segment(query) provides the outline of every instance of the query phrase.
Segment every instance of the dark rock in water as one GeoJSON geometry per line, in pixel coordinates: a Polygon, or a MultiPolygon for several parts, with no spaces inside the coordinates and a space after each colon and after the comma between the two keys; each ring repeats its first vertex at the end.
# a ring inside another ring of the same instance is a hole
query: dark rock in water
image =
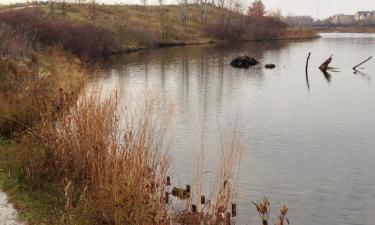
{"type": "Polygon", "coordinates": [[[273,69],[277,66],[274,64],[266,64],[265,67],[267,69],[273,69]]]}
{"type": "Polygon", "coordinates": [[[245,55],[244,56],[240,56],[235,58],[231,61],[231,66],[237,68],[249,68],[250,66],[254,66],[258,64],[259,62],[254,58],[249,57],[245,55]]]}

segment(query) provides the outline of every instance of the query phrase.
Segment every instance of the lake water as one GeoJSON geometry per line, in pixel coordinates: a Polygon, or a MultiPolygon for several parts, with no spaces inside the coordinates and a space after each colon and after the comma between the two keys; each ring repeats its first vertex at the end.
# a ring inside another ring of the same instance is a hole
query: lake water
{"type": "Polygon", "coordinates": [[[375,58],[362,66],[361,72],[354,74],[351,67],[372,55],[375,56],[375,35],[365,34],[323,34],[321,39],[300,41],[260,42],[194,46],[169,48],[134,53],[113,59],[100,77],[91,82],[94,87],[101,86],[104,90],[119,89],[121,99],[148,93],[159,96],[164,101],[173,101],[176,110],[169,138],[169,150],[174,158],[172,168],[174,182],[183,185],[189,183],[194,176],[194,168],[196,156],[203,143],[206,154],[205,163],[208,177],[214,174],[218,159],[221,135],[225,132],[225,128],[238,122],[243,147],[240,168],[239,191],[239,224],[260,224],[257,214],[250,202],[269,195],[274,213],[283,202],[290,208],[288,217],[292,224],[314,225],[319,224],[341,224],[372,225],[375,221],[375,58]],[[230,61],[234,56],[246,54],[256,58],[263,64],[247,70],[231,68],[230,61]],[[316,68],[333,53],[333,59],[331,66],[337,68],[328,75],[324,75],[316,68]],[[311,55],[308,80],[305,74],[305,62],[309,51],[311,55]],[[278,66],[273,70],[264,70],[264,63],[274,63],[278,66]]]}

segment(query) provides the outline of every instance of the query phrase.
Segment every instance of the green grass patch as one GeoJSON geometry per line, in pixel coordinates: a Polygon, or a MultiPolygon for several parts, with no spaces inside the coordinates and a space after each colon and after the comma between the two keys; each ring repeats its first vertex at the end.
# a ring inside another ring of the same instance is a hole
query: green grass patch
{"type": "Polygon", "coordinates": [[[5,140],[0,138],[0,189],[8,195],[10,202],[12,202],[19,213],[19,219],[29,224],[41,225],[44,224],[57,224],[63,212],[64,202],[59,198],[56,190],[58,189],[48,184],[43,184],[43,187],[33,188],[27,181],[24,173],[21,167],[17,162],[19,155],[18,146],[17,144],[13,144],[5,140]]]}

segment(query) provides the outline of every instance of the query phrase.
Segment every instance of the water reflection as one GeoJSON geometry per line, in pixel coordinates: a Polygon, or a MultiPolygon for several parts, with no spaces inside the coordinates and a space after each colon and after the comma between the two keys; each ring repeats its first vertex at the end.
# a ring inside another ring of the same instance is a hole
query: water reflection
{"type": "Polygon", "coordinates": [[[361,77],[369,82],[371,82],[371,75],[368,74],[357,70],[356,69],[353,73],[353,74],[358,75],[362,76],[361,77]]]}
{"type": "Polygon", "coordinates": [[[328,83],[332,83],[331,82],[332,75],[327,71],[321,71],[323,74],[325,78],[328,83]]]}

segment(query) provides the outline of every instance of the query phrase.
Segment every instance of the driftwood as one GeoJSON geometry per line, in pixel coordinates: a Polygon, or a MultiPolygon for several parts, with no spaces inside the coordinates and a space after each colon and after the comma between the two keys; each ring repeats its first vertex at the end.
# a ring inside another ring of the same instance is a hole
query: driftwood
{"type": "Polygon", "coordinates": [[[363,61],[359,64],[353,67],[353,70],[355,70],[360,66],[372,59],[372,56],[367,59],[363,61]]]}
{"type": "Polygon", "coordinates": [[[334,55],[332,55],[324,62],[323,63],[319,68],[322,72],[326,72],[327,71],[329,67],[328,67],[329,65],[332,61],[332,56],[334,55]]]}
{"type": "Polygon", "coordinates": [[[310,88],[309,80],[308,73],[308,67],[311,54],[311,52],[309,52],[306,62],[305,72],[306,76],[306,81],[308,89],[310,88]]]}
{"type": "Polygon", "coordinates": [[[306,62],[305,73],[306,71],[306,76],[308,76],[308,67],[311,54],[311,52],[309,52],[306,62]]]}

